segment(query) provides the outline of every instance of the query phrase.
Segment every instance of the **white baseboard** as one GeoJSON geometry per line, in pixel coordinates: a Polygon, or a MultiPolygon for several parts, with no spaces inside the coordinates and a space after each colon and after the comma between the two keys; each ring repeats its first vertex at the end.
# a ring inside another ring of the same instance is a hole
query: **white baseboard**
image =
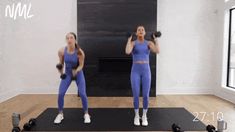
{"type": "Polygon", "coordinates": [[[229,88],[225,88],[221,87],[219,88],[218,88],[214,94],[216,95],[214,96],[217,96],[234,104],[235,104],[235,90],[229,88]]]}
{"type": "Polygon", "coordinates": [[[174,94],[172,95],[187,94],[213,94],[212,90],[210,88],[196,87],[187,87],[189,88],[183,87],[173,87],[175,88],[170,88],[166,89],[168,88],[163,89],[157,88],[156,93],[158,95],[170,95],[174,94]]]}
{"type": "Polygon", "coordinates": [[[10,90],[6,92],[2,92],[0,95],[0,103],[1,103],[9,99],[18,95],[19,93],[20,92],[16,89],[12,90],[10,90]]]}

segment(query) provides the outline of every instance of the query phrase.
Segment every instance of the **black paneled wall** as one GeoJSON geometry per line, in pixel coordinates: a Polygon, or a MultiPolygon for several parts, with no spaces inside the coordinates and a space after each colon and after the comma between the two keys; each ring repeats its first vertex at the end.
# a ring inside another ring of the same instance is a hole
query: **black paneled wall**
{"type": "MultiPolygon", "coordinates": [[[[130,74],[132,62],[132,57],[125,54],[125,48],[127,39],[125,35],[127,31],[134,31],[137,25],[144,25],[146,29],[147,33],[146,40],[150,33],[156,30],[157,14],[157,0],[86,0],[78,0],[78,42],[84,51],[86,55],[84,71],[85,75],[87,88],[87,92],[88,96],[132,96],[130,81],[130,74]]],[[[151,53],[150,57],[150,61],[152,76],[151,92],[150,95],[155,97],[156,89],[156,55],[151,53]]]]}

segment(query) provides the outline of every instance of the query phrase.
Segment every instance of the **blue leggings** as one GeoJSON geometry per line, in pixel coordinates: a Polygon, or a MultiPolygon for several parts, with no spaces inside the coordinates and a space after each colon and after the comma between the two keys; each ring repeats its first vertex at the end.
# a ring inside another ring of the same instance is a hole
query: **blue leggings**
{"type": "MultiPolygon", "coordinates": [[[[86,87],[85,80],[84,76],[83,71],[81,71],[77,73],[76,83],[78,88],[80,97],[81,97],[83,109],[85,112],[88,111],[88,104],[86,92],[86,87]]],[[[61,113],[63,111],[64,101],[64,97],[66,92],[72,81],[71,78],[72,74],[68,72],[66,72],[67,77],[63,80],[61,80],[59,88],[58,103],[58,108],[61,113]]]]}
{"type": "Polygon", "coordinates": [[[142,87],[143,103],[143,107],[144,109],[148,109],[149,96],[151,80],[151,73],[149,64],[142,64],[134,63],[132,64],[131,75],[131,83],[133,96],[133,100],[134,108],[137,109],[139,108],[139,101],[140,87],[142,83],[142,87]]]}

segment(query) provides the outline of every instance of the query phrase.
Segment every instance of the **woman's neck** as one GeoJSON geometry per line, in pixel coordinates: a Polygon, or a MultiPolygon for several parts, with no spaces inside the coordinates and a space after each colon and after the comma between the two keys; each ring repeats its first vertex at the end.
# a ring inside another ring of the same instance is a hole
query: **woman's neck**
{"type": "Polygon", "coordinates": [[[137,40],[141,42],[143,42],[144,41],[144,37],[138,37],[137,40]]]}
{"type": "Polygon", "coordinates": [[[71,52],[73,52],[75,48],[75,44],[67,46],[68,47],[68,51],[71,52]]]}

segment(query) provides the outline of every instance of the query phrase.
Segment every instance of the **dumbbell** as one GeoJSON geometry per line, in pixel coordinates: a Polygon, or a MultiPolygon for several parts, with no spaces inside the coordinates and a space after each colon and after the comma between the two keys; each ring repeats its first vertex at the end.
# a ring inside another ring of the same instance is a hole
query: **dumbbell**
{"type": "MultiPolygon", "coordinates": [[[[65,74],[61,74],[60,78],[63,80],[68,76],[65,74]]],[[[71,79],[72,80],[76,80],[76,76],[72,76],[71,79]]]]}
{"type": "Polygon", "coordinates": [[[65,73],[63,74],[61,74],[60,77],[63,81],[67,76],[65,73]]]}
{"type": "MultiPolygon", "coordinates": [[[[162,35],[160,31],[156,31],[152,33],[151,34],[151,39],[155,39],[154,38],[153,36],[157,37],[161,37],[161,35],[162,35]]],[[[127,39],[128,38],[132,36],[135,37],[135,34],[130,32],[127,32],[126,35],[127,39]]]]}
{"type": "Polygon", "coordinates": [[[59,64],[56,65],[56,67],[59,71],[60,70],[63,68],[63,65],[59,63],[59,64]]]}
{"type": "Polygon", "coordinates": [[[12,130],[12,132],[20,132],[22,130],[18,127],[14,127],[12,130]]]}
{"type": "Polygon", "coordinates": [[[132,37],[131,41],[136,40],[136,36],[134,32],[127,32],[126,34],[126,38],[128,38],[132,36],[132,37]]]}
{"type": "Polygon", "coordinates": [[[134,33],[128,32],[126,34],[127,39],[128,38],[134,35],[134,33]]]}
{"type": "MultiPolygon", "coordinates": [[[[63,65],[59,63],[59,64],[56,65],[56,67],[58,70],[62,70],[63,66],[63,65]]],[[[60,77],[61,79],[65,79],[66,78],[66,74],[61,74],[60,77]]]]}
{"type": "Polygon", "coordinates": [[[32,127],[36,125],[36,119],[32,118],[31,118],[28,123],[25,123],[23,127],[25,131],[30,131],[32,127]]]}
{"type": "Polygon", "coordinates": [[[20,118],[20,114],[16,113],[13,113],[12,116],[12,123],[13,127],[12,132],[20,132],[21,130],[19,126],[20,118]]]}
{"type": "Polygon", "coordinates": [[[151,34],[151,39],[155,39],[154,38],[153,36],[157,37],[161,37],[161,32],[159,31],[155,31],[155,32],[151,34]]]}
{"type": "Polygon", "coordinates": [[[172,131],[175,132],[183,132],[180,127],[180,126],[174,123],[173,125],[172,123],[172,131]]]}
{"type": "Polygon", "coordinates": [[[215,127],[212,125],[207,125],[206,130],[209,132],[217,132],[215,127]]]}

